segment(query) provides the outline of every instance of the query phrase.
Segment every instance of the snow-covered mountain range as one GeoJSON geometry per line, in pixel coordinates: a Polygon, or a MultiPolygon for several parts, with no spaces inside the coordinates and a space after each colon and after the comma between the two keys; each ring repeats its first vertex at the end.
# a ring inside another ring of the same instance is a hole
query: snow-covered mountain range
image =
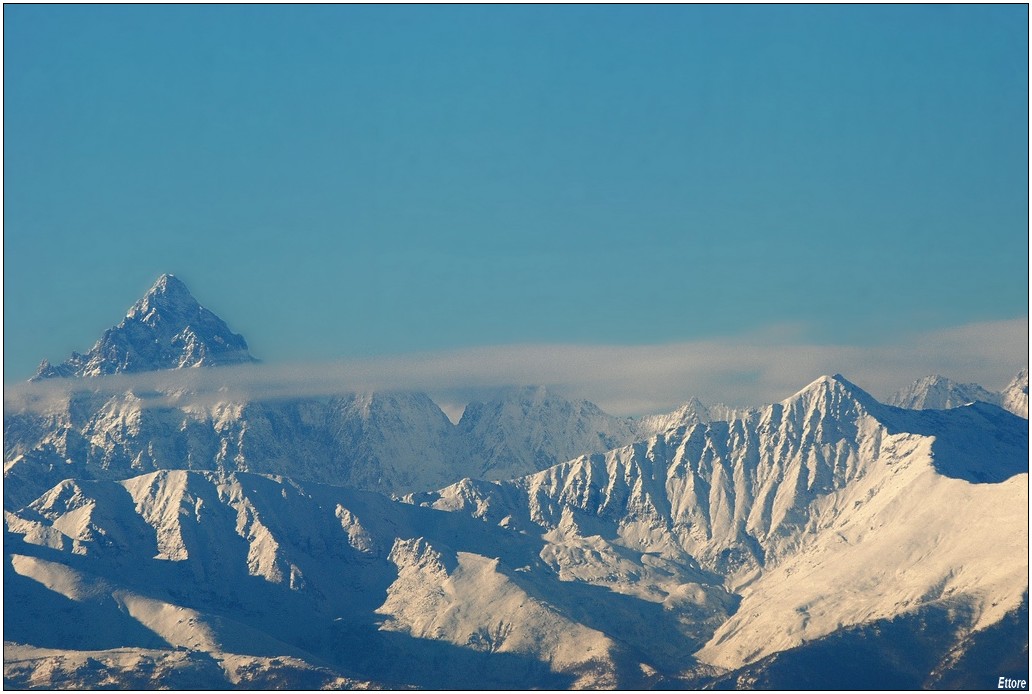
{"type": "MultiPolygon", "coordinates": [[[[154,405],[139,393],[73,395],[42,410],[5,411],[5,684],[10,687],[361,688],[373,686],[451,688],[995,687],[998,676],[1028,677],[1028,421],[1020,416],[1021,375],[994,403],[925,378],[905,393],[907,409],[878,402],[843,376],[821,377],[782,402],[744,411],[690,401],[671,414],[624,420],[540,388],[517,388],[468,407],[456,425],[423,393],[370,393],[275,401],[199,401],[154,405]]],[[[220,362],[184,359],[189,341],[168,341],[160,359],[144,362],[91,350],[90,369],[206,367],[220,362]]],[[[167,333],[182,334],[195,313],[177,284],[172,306],[143,299],[106,338],[142,312],[167,333]]],[[[168,275],[149,294],[170,292],[168,275]]]]}
{"type": "Polygon", "coordinates": [[[909,386],[897,392],[887,400],[888,404],[911,409],[947,409],[961,406],[976,402],[984,402],[997,405],[1027,419],[1028,415],[1028,396],[1029,374],[1026,367],[1000,392],[989,391],[977,384],[967,384],[959,383],[940,375],[930,375],[919,379],[909,386]]]}
{"type": "MultiPolygon", "coordinates": [[[[120,392],[112,394],[86,391],[63,396],[42,409],[7,412],[4,419],[5,504],[25,504],[61,479],[84,476],[118,479],[152,470],[177,468],[222,471],[251,471],[392,493],[439,488],[468,476],[501,480],[536,471],[586,452],[600,452],[634,440],[651,431],[649,425],[607,415],[592,403],[570,401],[541,387],[520,387],[501,392],[488,401],[468,403],[459,424],[453,424],[427,394],[400,392],[345,393],[330,397],[259,399],[228,397],[214,400],[185,397],[182,404],[154,403],[154,393],[120,392]]],[[[252,361],[243,338],[230,332],[223,321],[198,303],[179,279],[164,274],[116,327],[109,329],[87,355],[76,355],[58,367],[43,365],[33,380],[66,376],[85,377],[106,374],[225,365],[252,361]]]]}
{"type": "Polygon", "coordinates": [[[634,421],[610,416],[591,403],[570,401],[542,388],[516,388],[485,402],[470,403],[458,424],[453,424],[436,404],[424,393],[381,392],[273,400],[187,400],[181,405],[155,405],[146,397],[132,392],[114,394],[74,393],[42,411],[30,410],[9,413],[4,420],[5,504],[27,503],[64,478],[84,476],[115,479],[160,469],[257,472],[391,493],[401,493],[438,488],[467,477],[502,480],[540,470],[583,453],[601,452],[640,438],[648,429],[634,421]]]}

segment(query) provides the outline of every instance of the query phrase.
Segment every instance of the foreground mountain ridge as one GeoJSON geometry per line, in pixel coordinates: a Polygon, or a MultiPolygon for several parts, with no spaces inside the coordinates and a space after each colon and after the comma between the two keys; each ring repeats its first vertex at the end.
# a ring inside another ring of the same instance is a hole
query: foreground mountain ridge
{"type": "MultiPolygon", "coordinates": [[[[332,682],[451,687],[487,682],[503,687],[636,687],[701,685],[752,667],[767,657],[902,615],[937,620],[934,666],[941,670],[947,654],[1019,611],[1027,593],[1028,423],[995,406],[980,403],[946,411],[908,411],[881,404],[842,377],[822,377],[792,397],[734,421],[690,424],[602,454],[582,457],[512,481],[467,481],[397,502],[372,494],[241,472],[158,471],[120,481],[67,480],[22,509],[5,514],[11,593],[15,642],[59,650],[141,649],[139,659],[194,673],[195,660],[174,661],[168,645],[213,657],[210,677],[240,682],[236,663],[249,662],[258,683],[277,676],[332,682]],[[92,633],[54,632],[47,606],[38,591],[62,594],[68,607],[109,625],[103,644],[92,633]],[[971,444],[985,444],[985,456],[972,452],[971,444]]],[[[56,655],[20,659],[17,672],[39,673],[56,655]]],[[[905,654],[908,639],[881,645],[905,654]]]]}
{"type": "MultiPolygon", "coordinates": [[[[1027,423],[995,406],[979,404],[944,412],[912,412],[882,405],[845,379],[825,376],[787,400],[754,413],[751,419],[694,426],[600,456],[581,458],[519,480],[493,483],[466,481],[436,493],[412,497],[412,501],[445,510],[459,511],[529,532],[596,534],[600,518],[609,523],[600,535],[621,551],[660,550],[661,554],[692,557],[705,570],[723,576],[726,587],[745,598],[735,616],[724,623],[698,657],[729,669],[827,634],[844,625],[892,615],[902,604],[923,604],[921,596],[962,594],[976,606],[976,628],[991,624],[1019,605],[1027,586],[1027,423]],[[881,554],[897,559],[879,570],[913,572],[903,593],[879,597],[873,580],[871,599],[854,606],[836,597],[835,582],[822,578],[818,596],[790,576],[836,575],[848,582],[850,572],[870,573],[881,554]],[[970,585],[958,578],[948,556],[934,569],[900,552],[899,547],[928,542],[927,563],[947,531],[971,556],[961,563],[978,576],[970,585]],[[794,607],[779,614],[769,606],[771,592],[794,607]],[[970,445],[991,430],[985,449],[972,455],[970,445]],[[996,562],[1007,563],[1008,552],[1019,558],[996,579],[996,562]],[[996,495],[1004,499],[1002,516],[994,517],[982,504],[997,506],[996,495]],[[1001,551],[987,559],[979,542],[993,542],[1001,551]],[[904,519],[930,515],[914,531],[904,519]],[[839,556],[856,552],[867,561],[845,561],[839,556]],[[940,534],[923,540],[919,534],[932,527],[940,534]],[[1007,538],[996,537],[1000,527],[1009,527],[1007,538]],[[981,520],[977,531],[969,526],[974,517],[981,520]],[[812,597],[797,601],[795,593],[812,597]]],[[[608,574],[606,563],[593,567],[573,551],[567,576],[587,582],[608,574]]]]}

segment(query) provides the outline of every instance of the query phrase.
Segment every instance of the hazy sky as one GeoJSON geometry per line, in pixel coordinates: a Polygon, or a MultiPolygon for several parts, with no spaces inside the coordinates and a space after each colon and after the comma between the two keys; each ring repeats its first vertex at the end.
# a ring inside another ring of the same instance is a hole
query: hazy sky
{"type": "Polygon", "coordinates": [[[795,343],[878,350],[939,331],[1028,316],[1028,8],[1024,6],[81,6],[9,5],[4,7],[4,382],[28,378],[41,358],[62,361],[73,348],[84,352],[164,272],[175,273],[267,362],[325,361],[532,343],[621,347],[746,340],[759,349],[772,332],[795,343]]]}

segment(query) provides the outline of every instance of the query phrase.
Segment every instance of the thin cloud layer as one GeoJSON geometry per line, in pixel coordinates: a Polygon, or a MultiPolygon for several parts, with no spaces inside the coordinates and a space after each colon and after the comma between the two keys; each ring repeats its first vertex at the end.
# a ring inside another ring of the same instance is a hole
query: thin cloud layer
{"type": "Polygon", "coordinates": [[[899,343],[870,346],[817,345],[793,342],[768,331],[750,338],[719,339],[644,346],[521,345],[474,348],[428,354],[304,364],[276,364],[125,374],[87,379],[59,379],[5,386],[5,411],[44,410],[61,402],[73,391],[88,391],[100,394],[131,391],[154,405],[186,405],[230,401],[322,396],[377,390],[412,390],[429,392],[453,418],[467,402],[486,397],[500,387],[530,384],[548,386],[569,397],[588,399],[617,416],[667,411],[694,395],[709,403],[750,406],[783,400],[822,374],[840,373],[881,399],[925,374],[939,373],[959,381],[979,383],[991,389],[1001,389],[1028,361],[1028,318],[982,323],[916,335],[899,343]]]}

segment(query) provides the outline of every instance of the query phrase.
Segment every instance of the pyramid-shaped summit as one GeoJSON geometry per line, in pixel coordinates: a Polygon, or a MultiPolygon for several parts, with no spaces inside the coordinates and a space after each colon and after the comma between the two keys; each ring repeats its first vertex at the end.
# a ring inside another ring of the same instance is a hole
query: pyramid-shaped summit
{"type": "Polygon", "coordinates": [[[204,366],[214,366],[254,362],[243,337],[231,331],[223,320],[199,304],[182,281],[170,274],[164,274],[139,301],[131,307],[123,320],[116,326],[107,330],[89,352],[82,354],[75,352],[62,364],[55,366],[44,360],[32,380],[59,377],[80,377],[204,366]]]}

